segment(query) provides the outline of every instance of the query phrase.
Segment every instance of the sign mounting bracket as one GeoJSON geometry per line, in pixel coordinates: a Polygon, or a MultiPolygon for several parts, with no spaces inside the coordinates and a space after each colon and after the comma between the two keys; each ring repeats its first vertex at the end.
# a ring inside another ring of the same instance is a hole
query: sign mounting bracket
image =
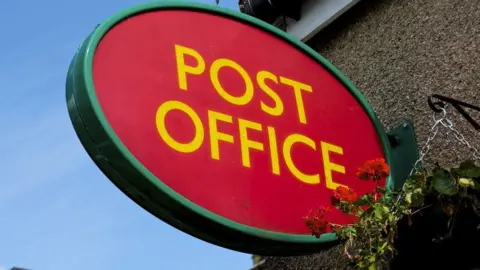
{"type": "Polygon", "coordinates": [[[464,107],[480,112],[480,107],[461,101],[451,98],[436,94],[434,94],[428,97],[428,105],[434,112],[438,113],[442,112],[442,109],[447,105],[444,103],[449,103],[478,131],[480,131],[480,124],[471,117],[462,107],[464,107]],[[440,101],[433,102],[433,99],[436,99],[440,101]],[[441,109],[437,108],[438,105],[441,109]]]}
{"type": "Polygon", "coordinates": [[[406,120],[386,133],[389,140],[391,149],[391,158],[390,162],[392,178],[396,180],[391,183],[390,189],[401,189],[411,170],[419,156],[418,146],[414,129],[413,122],[410,120],[406,120]]]}

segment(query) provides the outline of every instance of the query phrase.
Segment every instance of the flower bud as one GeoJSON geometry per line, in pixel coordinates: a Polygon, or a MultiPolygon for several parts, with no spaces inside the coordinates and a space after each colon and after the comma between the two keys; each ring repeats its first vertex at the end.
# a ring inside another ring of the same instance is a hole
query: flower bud
{"type": "Polygon", "coordinates": [[[458,180],[458,184],[464,187],[474,187],[474,184],[473,179],[469,178],[459,178],[458,180]]]}

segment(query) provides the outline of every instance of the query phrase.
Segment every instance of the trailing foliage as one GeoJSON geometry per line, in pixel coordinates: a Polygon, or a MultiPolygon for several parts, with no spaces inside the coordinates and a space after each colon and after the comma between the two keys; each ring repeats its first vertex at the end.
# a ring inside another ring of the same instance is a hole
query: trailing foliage
{"type": "Polygon", "coordinates": [[[469,206],[476,214],[480,216],[480,168],[472,161],[465,161],[458,167],[448,169],[437,166],[431,171],[421,170],[410,176],[405,182],[402,190],[394,191],[380,186],[379,183],[384,181],[389,175],[389,168],[384,159],[376,159],[367,162],[357,171],[357,177],[364,181],[373,181],[377,183],[377,187],[371,192],[359,197],[354,190],[344,186],[338,187],[332,195],[332,205],[347,215],[353,216],[355,222],[347,225],[334,224],[329,221],[328,216],[333,209],[329,206],[312,210],[302,219],[315,237],[319,237],[325,233],[334,232],[344,244],[344,252],[354,265],[362,269],[374,269],[382,261],[387,261],[396,255],[395,244],[398,222],[406,218],[412,226],[412,216],[421,213],[432,206],[430,198],[434,198],[440,203],[442,211],[449,217],[448,226],[453,227],[456,214],[460,206],[469,206]]]}

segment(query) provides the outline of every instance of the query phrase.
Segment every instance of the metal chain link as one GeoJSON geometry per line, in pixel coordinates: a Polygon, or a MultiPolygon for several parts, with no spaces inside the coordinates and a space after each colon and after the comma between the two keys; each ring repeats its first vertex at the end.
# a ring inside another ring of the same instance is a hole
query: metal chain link
{"type": "MultiPolygon", "coordinates": [[[[417,159],[413,166],[412,170],[410,172],[410,176],[414,173],[418,172],[418,164],[423,161],[424,157],[427,155],[431,148],[431,143],[436,137],[438,133],[440,127],[439,125],[444,118],[442,116],[442,119],[438,120],[435,121],[435,123],[430,130],[430,134],[426,142],[422,148],[419,153],[419,159],[417,159]]],[[[445,113],[444,115],[446,115],[446,110],[445,113]]]]}
{"type": "MultiPolygon", "coordinates": [[[[480,153],[477,148],[470,144],[465,138],[458,130],[454,128],[453,122],[447,118],[447,113],[445,108],[441,108],[442,112],[442,116],[438,119],[433,115],[434,124],[430,130],[430,134],[427,139],[427,140],[421,149],[419,153],[419,157],[414,164],[410,174],[418,173],[418,164],[423,161],[424,157],[428,154],[431,148],[431,144],[436,137],[441,127],[442,126],[449,129],[447,131],[447,136],[450,135],[451,130],[455,137],[461,144],[466,146],[472,151],[472,155],[474,160],[480,160],[480,153]]],[[[405,194],[403,194],[397,198],[397,203],[404,199],[405,194]]],[[[393,205],[391,210],[393,210],[393,205]]]]}
{"type": "Polygon", "coordinates": [[[445,108],[441,108],[442,112],[442,117],[436,120],[435,113],[433,116],[434,124],[431,129],[430,134],[420,152],[419,158],[414,164],[410,174],[411,175],[418,172],[418,164],[423,161],[424,157],[427,155],[430,150],[432,141],[434,140],[438,133],[441,126],[448,128],[447,135],[449,135],[452,131],[457,141],[466,146],[472,151],[473,160],[480,160],[480,151],[467,141],[463,134],[461,134],[458,130],[454,128],[453,122],[447,118],[447,113],[445,108]]]}
{"type": "Polygon", "coordinates": [[[457,130],[453,127],[453,124],[450,120],[450,125],[445,127],[450,129],[453,133],[457,140],[463,145],[467,146],[468,148],[468,149],[472,151],[472,155],[474,160],[480,160],[480,154],[479,150],[469,143],[465,138],[463,134],[462,134],[457,130]]]}

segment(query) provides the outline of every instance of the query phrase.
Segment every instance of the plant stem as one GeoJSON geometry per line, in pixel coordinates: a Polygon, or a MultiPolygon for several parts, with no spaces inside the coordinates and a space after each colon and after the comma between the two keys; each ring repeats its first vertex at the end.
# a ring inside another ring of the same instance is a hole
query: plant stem
{"type": "Polygon", "coordinates": [[[331,226],[338,227],[343,227],[352,226],[355,224],[346,224],[342,225],[333,223],[330,223],[331,226]]]}
{"type": "Polygon", "coordinates": [[[432,206],[434,205],[432,204],[425,206],[411,213],[413,214],[410,215],[413,215],[419,212],[432,206]]]}

